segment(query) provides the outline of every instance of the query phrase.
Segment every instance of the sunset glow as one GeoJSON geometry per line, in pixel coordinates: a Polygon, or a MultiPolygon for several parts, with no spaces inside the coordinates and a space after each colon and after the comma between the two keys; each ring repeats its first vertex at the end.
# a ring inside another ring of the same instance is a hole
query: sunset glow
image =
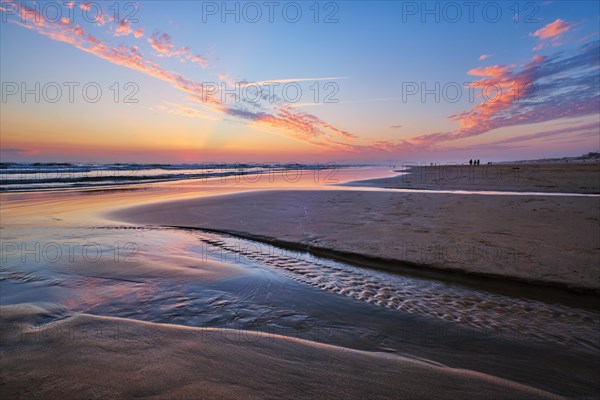
{"type": "Polygon", "coordinates": [[[123,3],[118,6],[71,2],[50,7],[30,2],[2,1],[2,158],[8,161],[98,161],[147,162],[261,161],[275,157],[278,161],[317,160],[381,161],[400,160],[461,161],[473,151],[493,160],[575,155],[598,150],[598,6],[597,2],[542,2],[520,14],[507,4],[496,19],[478,10],[455,19],[445,7],[428,13],[410,2],[320,4],[320,14],[305,3],[301,19],[292,23],[290,7],[269,14],[264,11],[255,23],[247,3],[233,3],[230,15],[216,2],[169,2],[167,19],[159,2],[123,3]]]}
{"type": "Polygon", "coordinates": [[[600,2],[555,0],[216,1],[184,0],[38,1],[0,0],[0,399],[271,399],[292,400],[445,399],[600,399],[600,302],[600,24],[600,2]]]}

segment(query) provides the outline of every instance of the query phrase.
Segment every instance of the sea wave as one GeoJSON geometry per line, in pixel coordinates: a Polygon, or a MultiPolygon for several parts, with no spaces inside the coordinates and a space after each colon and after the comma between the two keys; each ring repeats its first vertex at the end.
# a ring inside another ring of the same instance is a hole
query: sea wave
{"type": "Polygon", "coordinates": [[[136,184],[188,179],[203,179],[246,175],[253,174],[270,174],[280,171],[329,169],[349,167],[350,165],[279,163],[223,163],[177,164],[97,163],[0,163],[0,192],[48,190],[136,184]]]}

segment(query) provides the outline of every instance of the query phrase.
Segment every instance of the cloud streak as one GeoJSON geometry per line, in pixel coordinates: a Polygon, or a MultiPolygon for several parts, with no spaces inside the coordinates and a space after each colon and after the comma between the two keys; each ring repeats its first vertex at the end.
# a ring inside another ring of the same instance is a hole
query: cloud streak
{"type": "MultiPolygon", "coordinates": [[[[336,141],[335,138],[350,140],[356,139],[355,135],[334,126],[311,114],[295,111],[283,104],[264,104],[245,101],[231,105],[227,104],[205,90],[203,83],[189,79],[178,73],[164,69],[157,63],[145,58],[137,46],[112,45],[90,34],[81,26],[65,21],[56,24],[48,21],[37,11],[11,1],[6,3],[18,6],[24,18],[10,21],[16,24],[58,41],[70,44],[81,50],[117,65],[125,67],[161,80],[182,91],[189,94],[189,98],[212,110],[243,120],[249,121],[256,125],[274,128],[288,133],[291,137],[324,147],[338,149],[348,146],[336,141]]],[[[148,40],[153,49],[159,54],[165,57],[177,57],[181,59],[204,64],[205,60],[199,56],[192,56],[188,47],[176,47],[172,42],[170,34],[155,32],[148,40]]],[[[171,113],[194,118],[212,118],[190,107],[171,104],[158,109],[171,113]]],[[[125,31],[130,26],[125,24],[125,31]]],[[[88,7],[84,3],[80,6],[88,7]]]]}
{"type": "Polygon", "coordinates": [[[203,67],[208,66],[208,60],[200,55],[192,55],[189,47],[176,47],[172,41],[171,36],[166,33],[155,32],[147,39],[151,46],[159,57],[177,57],[181,62],[190,61],[203,67]]]}
{"type": "MultiPolygon", "coordinates": [[[[579,139],[586,139],[589,137],[597,137],[600,133],[600,122],[592,122],[558,129],[546,130],[530,134],[519,135],[486,143],[463,147],[459,149],[463,151],[477,150],[475,151],[488,150],[512,151],[519,148],[530,146],[532,141],[535,141],[538,145],[542,142],[548,142],[567,141],[571,144],[579,139]]],[[[451,150],[456,150],[456,148],[448,148],[451,150]]]]}
{"type": "Polygon", "coordinates": [[[449,119],[458,123],[462,127],[454,131],[421,135],[411,139],[415,144],[428,145],[481,135],[497,128],[541,122],[569,117],[576,117],[596,114],[600,106],[600,95],[597,89],[600,85],[598,73],[600,53],[599,41],[594,41],[580,47],[575,54],[566,56],[561,52],[548,57],[536,56],[520,70],[516,71],[514,65],[504,66],[500,65],[470,70],[469,74],[483,78],[473,83],[472,87],[483,90],[492,86],[501,90],[495,98],[484,101],[467,111],[449,116],[449,119]]]}
{"type": "Polygon", "coordinates": [[[317,78],[294,78],[282,79],[266,80],[254,82],[245,81],[239,82],[240,86],[261,85],[265,85],[277,83],[291,83],[296,82],[319,81],[332,81],[339,80],[348,79],[348,77],[321,77],[317,78]]]}
{"type": "MultiPolygon", "coordinates": [[[[561,118],[591,115],[598,112],[600,104],[598,90],[599,41],[587,42],[573,54],[557,53],[548,57],[535,56],[521,68],[511,64],[472,68],[467,74],[478,78],[469,86],[482,91],[491,86],[499,88],[503,92],[499,98],[482,102],[468,110],[449,116],[460,127],[451,131],[422,134],[410,139],[395,141],[359,139],[355,134],[333,125],[314,115],[294,109],[305,104],[286,104],[280,99],[252,102],[243,100],[230,104],[207,91],[204,84],[161,66],[158,62],[164,58],[175,58],[182,62],[190,62],[205,67],[209,64],[207,59],[185,47],[175,45],[170,34],[157,32],[136,43],[155,53],[153,58],[146,58],[138,46],[116,45],[91,34],[81,26],[65,19],[58,23],[48,21],[34,10],[11,0],[2,4],[12,4],[24,14],[10,21],[57,41],[67,43],[82,51],[112,63],[158,79],[183,92],[202,110],[186,105],[169,103],[156,107],[157,110],[190,118],[205,119],[221,119],[203,110],[209,110],[223,117],[261,129],[275,130],[289,137],[330,150],[353,152],[384,152],[389,153],[412,152],[419,149],[432,148],[441,143],[481,135],[498,128],[541,122],[561,118]]],[[[558,44],[574,24],[559,19],[530,34],[545,43],[558,44]]],[[[114,37],[132,36],[137,39],[144,37],[144,28],[133,29],[131,22],[122,19],[109,32],[114,37]]],[[[252,82],[242,81],[242,85],[347,79],[345,76],[318,78],[289,78],[252,82]]],[[[497,146],[514,144],[520,141],[535,140],[560,136],[546,132],[505,142],[494,142],[497,146]]],[[[377,101],[390,101],[395,98],[360,99],[360,102],[377,101]]],[[[102,26],[107,20],[96,21],[92,26],[102,26]]],[[[485,60],[491,56],[483,53],[478,59],[485,60]]],[[[402,125],[389,125],[388,129],[399,129],[402,125]]],[[[221,75],[218,79],[227,80],[227,75],[221,75]]],[[[79,7],[90,7],[84,3],[79,7]]]]}

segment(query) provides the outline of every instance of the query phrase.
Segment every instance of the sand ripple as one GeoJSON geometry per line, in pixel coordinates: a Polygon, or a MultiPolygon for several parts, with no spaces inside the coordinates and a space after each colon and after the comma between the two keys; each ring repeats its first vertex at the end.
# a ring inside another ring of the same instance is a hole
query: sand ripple
{"type": "Polygon", "coordinates": [[[316,257],[308,253],[291,251],[256,242],[213,233],[201,232],[198,237],[211,248],[213,252],[219,251],[247,259],[275,269],[290,279],[325,290],[389,309],[423,315],[448,321],[460,323],[487,330],[508,330],[520,335],[558,342],[562,344],[600,348],[600,316],[595,312],[523,298],[515,298],[434,280],[422,279],[355,267],[347,264],[316,257]]]}

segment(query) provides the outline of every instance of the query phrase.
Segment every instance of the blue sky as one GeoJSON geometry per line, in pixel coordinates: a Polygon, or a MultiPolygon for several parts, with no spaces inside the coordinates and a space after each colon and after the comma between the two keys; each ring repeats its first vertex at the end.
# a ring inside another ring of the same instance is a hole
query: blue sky
{"type": "Polygon", "coordinates": [[[274,22],[270,22],[265,2],[229,2],[227,7],[238,7],[239,23],[231,13],[222,21],[223,2],[139,2],[78,2],[69,8],[58,2],[62,19],[55,17],[50,2],[2,2],[1,59],[3,90],[2,113],[2,159],[27,161],[60,160],[193,162],[214,160],[275,161],[461,161],[477,153],[482,159],[503,160],[574,155],[598,150],[598,42],[599,10],[598,1],[480,2],[469,16],[468,2],[274,2],[274,22]],[[64,92],[56,103],[20,96],[21,83],[32,89],[38,84],[77,82],[80,87],[92,81],[103,90],[101,100],[92,104],[79,94],[71,103],[64,92]],[[234,90],[235,85],[266,81],[277,82],[276,99],[256,103],[221,96],[220,92],[203,99],[207,85],[213,82],[234,90]],[[280,90],[285,85],[301,88],[301,97],[293,103],[280,90]],[[482,97],[482,88],[502,88],[501,97],[495,103],[482,97]],[[508,89],[519,86],[538,89],[509,100],[508,89]],[[128,82],[135,84],[135,103],[123,102],[128,82]],[[258,5],[263,15],[254,23],[248,22],[258,5]],[[119,86],[118,102],[113,101],[112,84],[119,86]],[[298,22],[291,23],[297,9],[303,10],[298,22]],[[93,20],[95,7],[101,11],[101,19],[93,20]],[[407,96],[406,91],[417,86],[420,92],[407,96]],[[330,99],[338,102],[325,102],[324,95],[335,93],[330,99]],[[421,88],[433,91],[422,98],[421,88]],[[317,102],[313,96],[317,88],[320,95],[317,102]],[[469,89],[467,82],[479,82],[469,89]],[[334,21],[324,23],[328,14],[334,21]],[[119,20],[113,18],[118,8],[119,20]]]}

